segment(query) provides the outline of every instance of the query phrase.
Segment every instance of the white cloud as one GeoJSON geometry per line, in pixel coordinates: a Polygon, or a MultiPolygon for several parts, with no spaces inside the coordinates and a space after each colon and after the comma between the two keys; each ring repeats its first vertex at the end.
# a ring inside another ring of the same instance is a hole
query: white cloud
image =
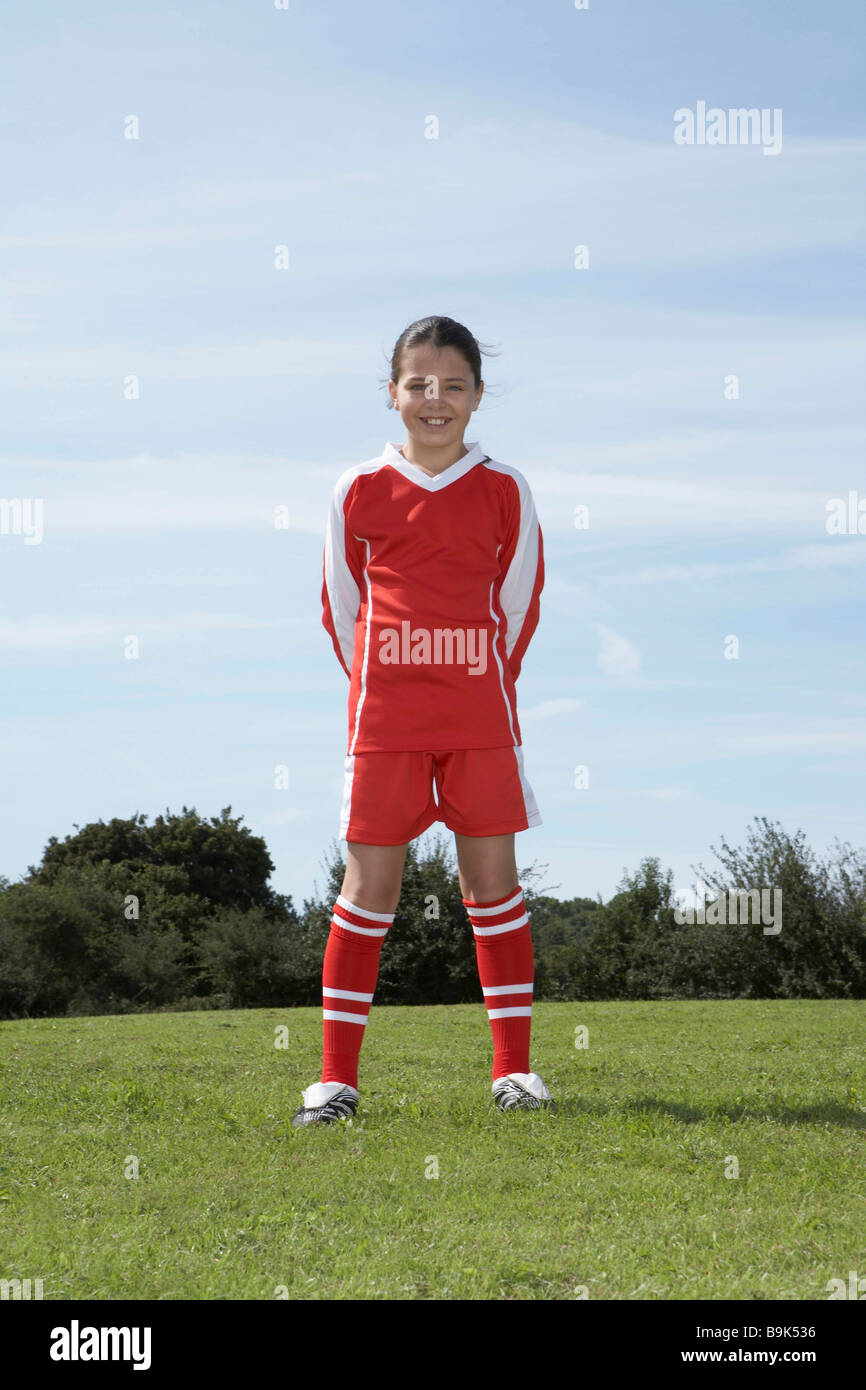
{"type": "Polygon", "coordinates": [[[602,640],[597,658],[599,667],[605,675],[624,680],[629,680],[635,676],[641,665],[641,658],[635,647],[625,638],[609,627],[597,622],[594,627],[602,640]]]}
{"type": "MultiPolygon", "coordinates": [[[[700,477],[641,476],[630,473],[585,472],[565,466],[559,469],[525,467],[544,530],[572,531],[577,545],[581,538],[629,527],[649,532],[662,526],[674,528],[723,527],[729,536],[731,526],[764,529],[768,534],[790,524],[811,525],[818,534],[826,534],[827,501],[837,493],[831,488],[784,486],[776,479],[758,480],[735,474],[726,476],[710,475],[702,468],[700,477]],[[585,529],[574,528],[574,508],[580,505],[588,507],[589,523],[585,529]],[[568,496],[572,508],[563,508],[563,496],[568,496]]],[[[778,440],[774,450],[783,452],[784,440],[778,440]]]]}
{"type": "MultiPolygon", "coordinates": [[[[40,379],[114,381],[120,400],[125,376],[138,376],[143,398],[150,382],[224,379],[231,380],[279,378],[320,377],[339,372],[342,377],[349,373],[370,376],[380,364],[381,352],[378,344],[348,340],[327,341],[306,337],[262,338],[252,342],[202,343],[164,349],[157,351],[119,344],[95,347],[79,344],[67,348],[45,347],[30,354],[23,349],[0,356],[0,366],[4,371],[35,375],[40,379]]],[[[129,401],[125,404],[134,412],[137,402],[129,401]]]]}
{"type": "Polygon", "coordinates": [[[750,574],[825,570],[836,567],[849,568],[866,564],[866,544],[857,544],[856,538],[834,537],[821,544],[804,545],[790,549],[778,555],[759,557],[726,563],[703,562],[683,565],[674,564],[649,567],[643,570],[599,577],[597,582],[603,586],[623,584],[669,583],[690,584],[710,579],[750,574]]]}
{"type": "MultiPolygon", "coordinates": [[[[288,507],[290,529],[323,537],[330,490],[340,473],[359,458],[322,463],[320,459],[261,454],[255,456],[181,451],[171,457],[146,453],[95,460],[55,457],[1,458],[5,496],[40,496],[44,503],[45,531],[129,531],[166,528],[195,530],[273,530],[275,507],[288,507]]],[[[613,472],[580,472],[580,450],[574,462],[540,468],[521,466],[530,480],[544,532],[570,535],[576,554],[583,543],[626,528],[645,530],[648,538],[665,528],[692,536],[707,555],[707,535],[725,533],[718,543],[722,553],[735,532],[769,536],[795,524],[810,528],[823,544],[802,545],[783,558],[758,556],[746,563],[758,569],[817,568],[824,565],[860,563],[855,538],[826,535],[827,501],[845,488],[781,486],[777,479],[713,475],[688,478],[613,472]],[[591,521],[587,531],[574,529],[573,505],[587,504],[591,521]]],[[[699,576],[739,572],[743,561],[700,561],[694,572],[699,576]]],[[[638,574],[650,581],[680,578],[679,567],[655,566],[638,574]]],[[[645,449],[663,452],[667,441],[646,441],[645,449]]],[[[591,583],[621,582],[598,574],[591,583]]],[[[711,448],[712,434],[700,440],[700,447],[711,448]]],[[[634,450],[634,445],[613,445],[613,449],[634,450]]]]}
{"type": "Polygon", "coordinates": [[[665,802],[671,802],[681,800],[690,795],[686,788],[675,786],[662,787],[639,790],[628,793],[629,797],[643,798],[665,802]]]}
{"type": "Polygon", "coordinates": [[[288,495],[285,483],[274,479],[269,496],[264,484],[241,493],[208,491],[203,487],[187,488],[180,484],[172,491],[126,492],[121,495],[95,495],[84,497],[45,497],[43,532],[48,540],[54,531],[84,534],[91,532],[113,532],[119,537],[137,531],[153,530],[258,532],[263,535],[275,533],[274,508],[285,503],[289,510],[289,526],[276,534],[299,532],[314,534],[324,540],[327,506],[326,498],[317,509],[300,497],[288,495]]]}
{"type": "Polygon", "coordinates": [[[295,821],[302,818],[307,813],[301,808],[289,808],[272,814],[267,814],[260,817],[262,824],[276,826],[295,821]]]}
{"type": "Polygon", "coordinates": [[[741,753],[774,753],[782,751],[825,751],[829,752],[862,749],[866,749],[866,728],[855,728],[811,729],[794,729],[778,732],[771,731],[751,734],[728,735],[718,739],[721,745],[733,751],[741,753]]]}
{"type": "Polygon", "coordinates": [[[128,635],[135,635],[144,645],[151,637],[180,635],[189,638],[206,631],[252,631],[277,628],[312,620],[286,618],[278,619],[251,618],[244,615],[192,612],[167,616],[146,616],[133,614],[115,618],[98,615],[69,618],[39,615],[12,619],[0,618],[0,648],[54,649],[65,647],[104,646],[109,643],[120,646],[128,635]]]}
{"type": "Polygon", "coordinates": [[[575,713],[581,709],[584,702],[577,699],[559,698],[545,701],[538,704],[519,711],[519,717],[521,723],[557,717],[561,715],[575,713]]]}
{"type": "MultiPolygon", "coordinates": [[[[165,458],[147,453],[98,460],[64,459],[53,457],[28,459],[26,464],[8,455],[0,459],[5,497],[37,497],[43,502],[43,532],[49,541],[53,532],[128,534],[147,530],[275,532],[276,508],[287,510],[289,532],[310,533],[323,542],[331,487],[350,460],[326,464],[276,455],[246,456],[209,453],[193,454],[182,452],[165,458]]],[[[17,538],[0,536],[0,543],[12,544],[17,538]]]]}
{"type": "MultiPolygon", "coordinates": [[[[350,170],[322,167],[284,180],[250,173],[238,159],[236,177],[190,182],[185,169],[174,177],[160,164],[162,189],[119,204],[115,186],[83,203],[72,194],[52,199],[52,230],[47,230],[37,194],[15,212],[16,233],[0,237],[0,245],[12,249],[90,250],[195,247],[233,240],[246,249],[252,240],[265,242],[261,225],[291,226],[292,251],[306,278],[385,274],[417,274],[419,250],[435,246],[437,259],[473,277],[552,269],[591,281],[593,271],[637,266],[740,263],[753,256],[859,245],[864,218],[859,190],[863,140],[808,140],[786,135],[783,158],[770,160],[751,148],[678,147],[673,144],[673,100],[668,138],[646,139],[609,135],[576,122],[530,114],[525,108],[479,120],[459,118],[460,140],[447,142],[448,166],[436,176],[437,198],[429,199],[431,147],[424,158],[408,159],[402,142],[377,147],[374,170],[369,170],[373,93],[363,89],[368,121],[352,123],[351,107],[335,107],[341,160],[356,166],[350,170]],[[454,202],[469,186],[496,234],[466,239],[463,219],[453,217],[454,202]],[[382,238],[382,206],[400,198],[401,237],[382,238]],[[590,270],[578,272],[571,267],[576,242],[590,247],[590,270]],[[495,153],[479,163],[477,149],[495,153]],[[371,183],[382,191],[370,197],[371,183]]],[[[320,82],[304,96],[311,119],[321,120],[323,96],[320,82]]],[[[302,88],[293,83],[293,101],[301,101],[302,88]]],[[[380,118],[394,114],[385,105],[380,118]]]]}

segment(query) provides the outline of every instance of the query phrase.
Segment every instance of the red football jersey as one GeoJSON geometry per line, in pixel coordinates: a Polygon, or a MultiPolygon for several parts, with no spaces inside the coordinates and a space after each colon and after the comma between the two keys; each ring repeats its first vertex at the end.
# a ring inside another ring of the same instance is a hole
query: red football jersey
{"type": "Polygon", "coordinates": [[[331,501],[323,559],[323,621],[350,682],[348,754],[379,751],[481,749],[521,745],[515,687],[525,650],[537,625],[544,574],[542,536],[528,483],[518,470],[490,459],[476,443],[467,443],[468,453],[434,478],[406,459],[395,444],[387,443],[381,456],[347,469],[338,480],[331,501]]]}

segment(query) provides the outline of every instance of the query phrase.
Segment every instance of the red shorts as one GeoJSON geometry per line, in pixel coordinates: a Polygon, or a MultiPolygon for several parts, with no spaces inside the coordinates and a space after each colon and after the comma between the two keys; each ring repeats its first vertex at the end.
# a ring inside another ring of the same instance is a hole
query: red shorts
{"type": "Polygon", "coordinates": [[[466,749],[442,752],[406,751],[364,752],[346,756],[340,838],[375,845],[396,845],[410,842],[436,821],[442,821],[449,830],[468,836],[488,836],[520,831],[542,823],[533,792],[524,775],[522,746],[478,750],[466,749]]]}

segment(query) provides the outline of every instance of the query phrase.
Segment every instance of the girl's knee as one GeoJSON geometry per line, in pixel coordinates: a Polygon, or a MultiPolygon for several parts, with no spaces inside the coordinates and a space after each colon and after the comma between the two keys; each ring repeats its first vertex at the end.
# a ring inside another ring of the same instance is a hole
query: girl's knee
{"type": "Polygon", "coordinates": [[[366,874],[360,875],[356,872],[347,871],[340,891],[342,896],[350,901],[357,907],[372,912],[395,913],[401,890],[401,882],[395,882],[393,876],[383,876],[366,874]]]}
{"type": "Polygon", "coordinates": [[[478,903],[494,903],[511,896],[519,889],[519,883],[509,875],[505,876],[474,877],[463,885],[463,895],[470,901],[478,903]]]}

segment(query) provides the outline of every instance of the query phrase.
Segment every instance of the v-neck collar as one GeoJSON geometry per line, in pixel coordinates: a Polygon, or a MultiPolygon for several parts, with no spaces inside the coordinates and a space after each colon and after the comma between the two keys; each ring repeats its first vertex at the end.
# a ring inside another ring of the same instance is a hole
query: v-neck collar
{"type": "Polygon", "coordinates": [[[403,456],[398,446],[389,441],[386,445],[381,458],[408,480],[430,491],[438,491],[463,476],[480,462],[488,457],[477,442],[464,441],[468,449],[467,454],[434,477],[429,476],[417,465],[412,463],[403,456]]]}

